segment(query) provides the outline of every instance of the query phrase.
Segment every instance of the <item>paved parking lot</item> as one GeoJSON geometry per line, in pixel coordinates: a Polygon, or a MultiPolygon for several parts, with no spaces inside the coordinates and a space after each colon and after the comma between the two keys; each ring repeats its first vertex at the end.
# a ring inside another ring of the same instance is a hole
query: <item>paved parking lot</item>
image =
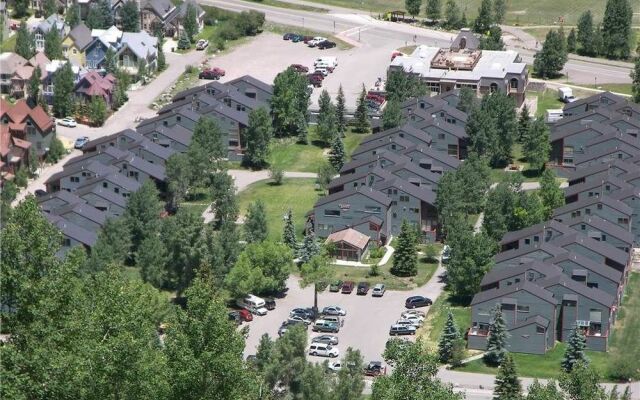
{"type": "MultiPolygon", "coordinates": [[[[422,295],[434,299],[440,294],[442,287],[439,277],[443,272],[442,266],[434,274],[433,278],[423,287],[409,291],[387,291],[383,297],[375,298],[371,296],[371,289],[367,296],[359,296],[354,292],[348,295],[326,291],[318,295],[318,306],[320,310],[325,306],[336,305],[346,309],[347,315],[344,319],[344,325],[338,334],[339,340],[338,346],[342,356],[348,347],[360,349],[365,361],[382,360],[381,356],[384,350],[386,342],[389,338],[388,332],[390,327],[400,316],[405,309],[404,304],[406,298],[412,295],[422,295]]],[[[281,323],[287,319],[290,311],[297,307],[313,307],[313,287],[300,288],[297,278],[291,276],[288,281],[289,290],[287,296],[281,299],[276,299],[276,309],[268,312],[266,316],[255,316],[253,321],[248,323],[250,328],[244,355],[255,354],[260,338],[265,332],[274,339],[278,337],[277,333],[281,323]]],[[[313,332],[310,327],[308,333],[310,338],[324,333],[313,332]]],[[[324,357],[309,357],[321,361],[324,357]]],[[[427,312],[429,307],[419,309],[427,312]]]]}

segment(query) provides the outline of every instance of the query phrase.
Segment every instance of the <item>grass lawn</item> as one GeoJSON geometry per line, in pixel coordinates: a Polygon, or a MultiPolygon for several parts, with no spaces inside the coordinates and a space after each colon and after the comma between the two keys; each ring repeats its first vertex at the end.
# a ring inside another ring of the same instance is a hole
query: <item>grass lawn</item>
{"type": "Polygon", "coordinates": [[[471,324],[471,310],[469,306],[462,306],[454,303],[449,296],[449,292],[444,292],[435,302],[428,312],[424,325],[419,329],[418,334],[421,340],[429,347],[433,349],[437,349],[437,344],[447,318],[448,310],[451,310],[457,325],[462,334],[471,324]]]}
{"type": "Polygon", "coordinates": [[[543,92],[529,92],[533,95],[537,95],[538,101],[536,115],[540,117],[544,117],[546,110],[551,109],[559,109],[563,108],[564,104],[558,98],[557,91],[551,90],[546,90],[543,92]]]}
{"type": "Polygon", "coordinates": [[[278,186],[274,185],[270,182],[264,181],[254,183],[238,194],[238,201],[241,215],[246,214],[249,204],[259,199],[264,202],[266,211],[269,239],[279,241],[281,237],[284,223],[283,216],[287,213],[288,209],[292,210],[296,231],[301,237],[305,221],[305,215],[313,206],[316,201],[323,193],[315,190],[315,179],[284,179],[283,184],[278,186]]]}
{"type": "Polygon", "coordinates": [[[200,71],[199,69],[194,67],[191,72],[183,72],[173,85],[173,89],[164,92],[157,97],[149,106],[149,108],[154,109],[159,109],[163,106],[171,102],[171,98],[176,94],[182,91],[192,87],[196,86],[199,80],[198,76],[200,71]],[[156,107],[152,106],[156,103],[156,107]]]}
{"type": "MultiPolygon", "coordinates": [[[[324,153],[329,147],[323,147],[324,143],[317,141],[315,125],[309,128],[309,145],[297,144],[295,138],[277,139],[273,140],[271,146],[271,154],[269,160],[269,164],[278,166],[285,171],[317,172],[320,166],[326,162],[327,158],[324,153]]],[[[353,133],[349,130],[344,139],[345,151],[348,159],[350,155],[355,149],[366,135],[353,133]]]]}
{"type": "Polygon", "coordinates": [[[329,11],[324,8],[316,7],[307,5],[288,2],[277,0],[247,0],[249,1],[257,3],[264,5],[285,8],[295,10],[305,11],[319,13],[325,13],[329,11]]]}
{"type": "Polygon", "coordinates": [[[17,34],[13,34],[13,35],[7,38],[2,43],[0,49],[1,47],[1,52],[12,52],[14,51],[17,37],[17,34]]]}
{"type": "MultiPolygon", "coordinates": [[[[587,355],[595,369],[607,380],[612,381],[610,370],[613,360],[622,356],[625,362],[635,364],[628,369],[640,371],[640,342],[637,335],[640,330],[640,273],[634,272],[630,277],[621,308],[609,342],[610,348],[608,353],[601,352],[587,351],[587,355]]],[[[554,348],[545,355],[537,355],[513,353],[519,373],[523,376],[541,378],[556,378],[560,373],[560,363],[563,357],[566,345],[558,342],[554,348]]],[[[496,374],[497,369],[486,365],[480,360],[475,360],[458,369],[459,371],[496,374]]]]}
{"type": "Polygon", "coordinates": [[[600,89],[618,93],[630,95],[632,94],[632,89],[631,84],[620,84],[610,83],[606,83],[604,84],[598,84],[598,89],[600,89]]]}
{"type": "MultiPolygon", "coordinates": [[[[437,263],[431,262],[423,257],[419,256],[418,261],[418,273],[415,277],[403,278],[394,276],[389,271],[393,263],[393,256],[385,266],[379,267],[379,276],[370,276],[370,268],[364,267],[341,266],[337,265],[333,266],[335,273],[335,279],[340,279],[344,281],[350,281],[359,282],[364,281],[373,285],[377,283],[384,283],[389,290],[409,290],[424,285],[432,276],[437,267],[437,263]]],[[[437,244],[439,250],[441,250],[441,245],[437,244]]],[[[420,250],[424,246],[419,246],[420,250]]]]}
{"type": "MultiPolygon", "coordinates": [[[[273,23],[271,22],[265,22],[263,30],[282,35],[289,32],[307,36],[320,36],[325,37],[332,41],[336,43],[338,49],[344,50],[349,49],[353,47],[352,45],[340,39],[333,35],[329,35],[325,32],[320,32],[304,28],[293,26],[273,23]]],[[[300,45],[304,45],[303,43],[299,43],[300,45]]],[[[288,5],[289,3],[285,3],[288,5]]]]}

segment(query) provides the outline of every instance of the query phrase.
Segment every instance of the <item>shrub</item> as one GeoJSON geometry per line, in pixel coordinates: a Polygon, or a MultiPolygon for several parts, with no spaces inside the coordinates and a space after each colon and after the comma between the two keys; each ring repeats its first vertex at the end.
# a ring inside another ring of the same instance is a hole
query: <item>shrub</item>
{"type": "Polygon", "coordinates": [[[54,136],[51,142],[49,150],[46,157],[46,160],[51,163],[55,163],[59,161],[64,155],[66,151],[62,142],[58,138],[54,136]]]}
{"type": "Polygon", "coordinates": [[[226,40],[234,40],[239,38],[243,36],[243,33],[237,23],[231,22],[233,21],[228,21],[223,24],[218,31],[219,37],[226,40]]]}
{"type": "Polygon", "coordinates": [[[379,267],[376,262],[376,264],[372,264],[370,268],[369,274],[371,277],[375,277],[380,275],[380,272],[379,267]]]}
{"type": "Polygon", "coordinates": [[[379,259],[383,257],[385,253],[385,248],[381,246],[382,247],[376,247],[370,250],[369,253],[369,257],[372,259],[379,259]]]}
{"type": "Polygon", "coordinates": [[[17,186],[23,188],[27,186],[28,182],[28,174],[26,170],[27,169],[21,168],[16,172],[14,181],[17,186]]]}
{"type": "Polygon", "coordinates": [[[626,381],[635,380],[640,378],[640,370],[637,369],[636,364],[633,359],[633,356],[629,355],[624,355],[618,354],[613,360],[609,367],[608,374],[613,379],[621,381],[626,381]]]}
{"type": "Polygon", "coordinates": [[[195,72],[197,68],[190,64],[185,66],[185,73],[187,74],[191,74],[195,72]]]}
{"type": "Polygon", "coordinates": [[[269,177],[273,180],[275,185],[281,185],[284,177],[284,171],[280,168],[278,166],[272,165],[269,171],[269,177]]]}

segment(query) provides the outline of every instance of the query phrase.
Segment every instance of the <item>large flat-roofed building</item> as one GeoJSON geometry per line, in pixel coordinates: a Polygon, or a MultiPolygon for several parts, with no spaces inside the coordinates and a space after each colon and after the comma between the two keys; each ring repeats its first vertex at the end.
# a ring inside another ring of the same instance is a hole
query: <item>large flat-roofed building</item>
{"type": "Polygon", "coordinates": [[[442,48],[420,45],[409,55],[395,57],[389,67],[389,72],[400,71],[418,75],[428,86],[432,92],[442,93],[465,87],[471,88],[479,94],[501,91],[514,98],[519,107],[524,100],[526,88],[528,81],[528,73],[526,63],[522,62],[518,53],[512,50],[500,51],[478,50],[474,45],[470,47],[471,41],[467,39],[471,33],[463,29],[450,48],[442,48]]]}

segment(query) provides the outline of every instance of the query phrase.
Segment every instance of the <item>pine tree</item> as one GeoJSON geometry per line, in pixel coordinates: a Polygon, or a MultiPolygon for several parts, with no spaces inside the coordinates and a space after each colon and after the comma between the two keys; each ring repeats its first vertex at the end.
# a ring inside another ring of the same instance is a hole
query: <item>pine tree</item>
{"type": "MultiPolygon", "coordinates": [[[[139,11],[138,7],[137,2],[133,0],[128,0],[122,7],[120,11],[121,15],[122,30],[126,32],[140,32],[140,22],[139,11]]],[[[182,40],[182,36],[180,39],[182,40]]]]}
{"type": "Polygon", "coordinates": [[[336,135],[337,131],[337,120],[335,111],[335,107],[327,90],[323,90],[318,100],[319,108],[317,127],[317,133],[319,138],[327,144],[331,144],[334,137],[340,135],[336,135]]]}
{"type": "Polygon", "coordinates": [[[507,10],[507,5],[505,1],[506,0],[494,0],[493,8],[494,10],[493,17],[494,21],[496,24],[500,24],[504,23],[505,18],[507,10]]]}
{"type": "Polygon", "coordinates": [[[518,122],[518,130],[519,142],[524,142],[528,136],[531,126],[531,118],[527,104],[526,105],[526,101],[523,105],[518,122]]]}
{"type": "Polygon", "coordinates": [[[191,1],[187,5],[185,16],[183,23],[184,30],[187,34],[190,41],[193,42],[194,38],[198,32],[197,15],[197,11],[195,7],[191,1]]]}
{"type": "Polygon", "coordinates": [[[474,22],[473,30],[477,33],[484,34],[489,30],[494,21],[493,20],[492,4],[491,0],[482,0],[480,7],[478,11],[478,15],[474,22]]]}
{"type": "Polygon", "coordinates": [[[577,26],[577,31],[576,40],[580,47],[578,50],[579,54],[587,56],[592,56],[596,55],[596,51],[594,43],[594,28],[593,17],[591,11],[587,10],[580,15],[577,26]]]}
{"type": "Polygon", "coordinates": [[[111,6],[111,2],[108,0],[101,0],[98,4],[98,6],[103,17],[103,24],[107,29],[112,26],[114,25],[114,21],[113,14],[111,6]]]}
{"type": "Polygon", "coordinates": [[[28,0],[14,0],[13,5],[13,16],[16,18],[20,18],[24,17],[28,15],[28,7],[29,3],[28,0]]]}
{"type": "Polygon", "coordinates": [[[62,118],[73,114],[74,106],[73,102],[74,74],[71,65],[68,61],[57,71],[54,80],[54,86],[55,88],[53,98],[53,111],[56,116],[62,118]]]}
{"type": "Polygon", "coordinates": [[[308,144],[308,128],[306,119],[302,113],[299,113],[296,119],[295,118],[296,124],[295,122],[296,131],[297,143],[304,144],[308,144]]]}
{"type": "Polygon", "coordinates": [[[114,49],[110,47],[109,47],[105,55],[104,69],[105,69],[107,73],[115,74],[117,72],[118,68],[118,61],[116,53],[114,49]]]}
{"type": "Polygon", "coordinates": [[[535,54],[534,58],[534,73],[541,78],[551,78],[557,76],[563,68],[568,59],[566,51],[566,45],[560,32],[551,29],[547,34],[541,51],[535,54]]]}
{"type": "Polygon", "coordinates": [[[74,2],[69,7],[66,12],[65,17],[65,23],[72,29],[79,25],[81,21],[80,16],[80,9],[78,4],[74,2]]]}
{"type": "MultiPolygon", "coordinates": [[[[96,4],[91,4],[87,16],[85,20],[85,24],[91,29],[106,29],[109,28],[105,26],[105,19],[101,11],[100,7],[96,4]]],[[[124,7],[121,9],[124,10],[124,7]]]]}
{"type": "Polygon", "coordinates": [[[420,12],[420,9],[422,4],[422,0],[405,0],[405,8],[407,12],[410,15],[415,18],[420,12]]]}
{"type": "Polygon", "coordinates": [[[178,41],[178,49],[189,49],[191,45],[191,43],[185,31],[183,30],[180,35],[180,37],[178,41]]]}
{"type": "Polygon", "coordinates": [[[508,353],[500,365],[498,372],[495,379],[494,396],[494,400],[519,400],[523,399],[521,383],[518,377],[515,363],[511,354],[508,353]]]}
{"type": "Polygon", "coordinates": [[[575,53],[577,48],[577,44],[576,33],[575,28],[572,28],[568,36],[567,37],[567,51],[570,53],[575,53]]]}
{"type": "Polygon", "coordinates": [[[576,364],[581,362],[588,364],[589,361],[585,353],[586,345],[586,338],[581,328],[576,326],[572,332],[567,345],[561,365],[562,369],[566,372],[571,372],[576,364]]]}
{"type": "Polygon", "coordinates": [[[320,247],[316,239],[315,234],[313,230],[310,230],[304,238],[302,245],[298,252],[298,258],[301,263],[306,263],[314,257],[320,253],[320,247]]]}
{"type": "Polygon", "coordinates": [[[255,202],[250,204],[244,224],[245,238],[248,243],[256,243],[264,241],[267,237],[268,231],[265,207],[263,202],[260,199],[255,202]]]}
{"type": "Polygon", "coordinates": [[[445,20],[446,26],[450,29],[458,29],[462,27],[461,22],[461,12],[455,0],[447,0],[445,7],[445,20]]]}
{"type": "Polygon", "coordinates": [[[254,168],[262,168],[267,165],[270,152],[270,141],[272,137],[272,132],[271,119],[268,112],[264,106],[250,111],[249,116],[249,125],[246,132],[246,149],[243,162],[254,168]]]}
{"type": "Polygon", "coordinates": [[[401,125],[403,121],[403,116],[400,104],[397,100],[391,98],[387,103],[383,111],[382,117],[383,123],[383,130],[391,129],[397,127],[401,125]]]}
{"type": "Polygon", "coordinates": [[[460,332],[456,324],[452,313],[448,310],[447,318],[445,325],[438,344],[438,352],[439,358],[442,363],[449,363],[453,356],[454,345],[457,340],[461,338],[460,332]]]}
{"type": "Polygon", "coordinates": [[[57,12],[57,8],[56,1],[54,0],[44,0],[43,9],[44,17],[48,17],[56,13],[57,12]]]}
{"type": "Polygon", "coordinates": [[[398,243],[394,253],[393,264],[390,271],[393,275],[404,277],[415,276],[417,273],[416,232],[407,221],[403,220],[400,233],[398,236],[398,243]]]}
{"type": "Polygon", "coordinates": [[[58,30],[55,28],[51,28],[47,33],[45,37],[44,54],[51,60],[59,60],[63,58],[62,46],[62,42],[58,30]]]}
{"type": "Polygon", "coordinates": [[[466,27],[468,26],[468,22],[466,14],[466,11],[463,11],[461,20],[460,21],[460,27],[466,27]]]}
{"type": "Polygon", "coordinates": [[[370,123],[367,111],[366,96],[366,90],[363,84],[362,90],[357,102],[356,110],[354,114],[354,121],[355,119],[354,127],[354,131],[358,133],[368,133],[370,129],[370,123]]]}
{"type": "Polygon", "coordinates": [[[164,38],[161,31],[157,35],[158,44],[157,55],[157,69],[160,73],[161,72],[165,70],[167,66],[166,64],[166,60],[163,49],[164,42],[164,38]]]}
{"type": "Polygon", "coordinates": [[[16,34],[15,52],[27,60],[34,56],[35,52],[33,37],[33,35],[28,31],[27,26],[25,21],[22,21],[16,34]]]}
{"type": "Polygon", "coordinates": [[[487,346],[487,350],[484,356],[484,360],[489,364],[494,366],[501,364],[507,354],[506,344],[507,346],[508,333],[506,330],[506,326],[500,305],[501,304],[497,304],[492,311],[492,321],[489,328],[487,346]]]}
{"type": "Polygon", "coordinates": [[[283,230],[283,234],[282,239],[283,243],[287,245],[291,250],[296,251],[298,246],[293,218],[292,210],[289,208],[286,218],[283,230]]]}
{"type": "Polygon", "coordinates": [[[634,64],[634,68],[630,71],[630,76],[632,80],[632,99],[634,103],[640,103],[640,56],[635,58],[634,64]]]}
{"type": "Polygon", "coordinates": [[[629,0],[607,0],[602,25],[603,42],[607,45],[602,49],[603,54],[609,58],[618,58],[625,59],[629,57],[631,49],[632,37],[631,24],[632,26],[633,11],[629,0]]]}
{"type": "Polygon", "coordinates": [[[333,140],[331,144],[331,148],[329,154],[329,163],[331,164],[335,171],[340,171],[345,161],[345,153],[344,144],[342,139],[340,135],[336,135],[333,140]]]}
{"type": "Polygon", "coordinates": [[[435,22],[440,19],[442,6],[441,5],[441,0],[427,0],[426,11],[426,15],[431,21],[435,22]]]}
{"type": "Polygon", "coordinates": [[[337,123],[338,130],[343,136],[346,129],[346,120],[345,116],[346,110],[346,103],[344,94],[341,83],[338,92],[336,99],[336,107],[335,111],[337,123]]]}
{"type": "Polygon", "coordinates": [[[89,115],[91,119],[92,126],[97,127],[102,126],[105,121],[107,117],[107,106],[105,101],[102,96],[93,96],[91,101],[89,105],[89,115]]]}
{"type": "Polygon", "coordinates": [[[36,66],[28,82],[28,91],[29,101],[32,107],[36,105],[40,94],[41,74],[41,70],[39,66],[36,66]]]}

